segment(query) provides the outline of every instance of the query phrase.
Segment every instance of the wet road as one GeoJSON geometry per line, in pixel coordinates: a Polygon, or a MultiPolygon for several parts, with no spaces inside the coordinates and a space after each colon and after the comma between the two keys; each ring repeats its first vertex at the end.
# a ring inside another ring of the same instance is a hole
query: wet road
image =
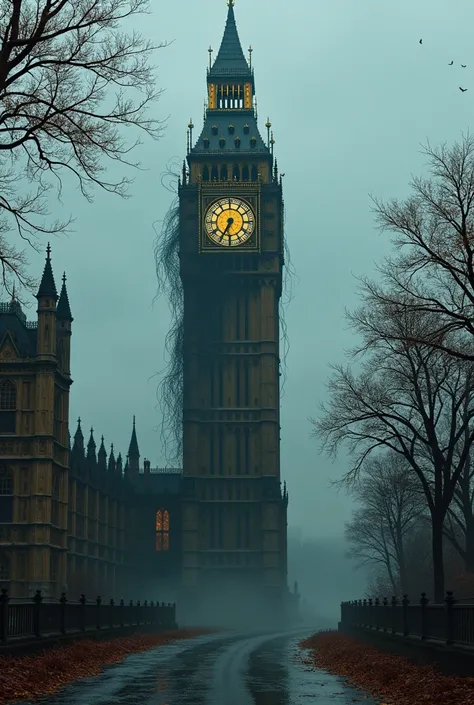
{"type": "Polygon", "coordinates": [[[130,656],[120,663],[109,667],[99,676],[82,680],[66,688],[56,695],[42,700],[42,705],[304,705],[346,705],[357,702],[373,705],[372,701],[329,674],[307,668],[298,659],[297,642],[315,629],[295,633],[263,635],[228,633],[201,637],[169,644],[147,652],[130,656]]]}

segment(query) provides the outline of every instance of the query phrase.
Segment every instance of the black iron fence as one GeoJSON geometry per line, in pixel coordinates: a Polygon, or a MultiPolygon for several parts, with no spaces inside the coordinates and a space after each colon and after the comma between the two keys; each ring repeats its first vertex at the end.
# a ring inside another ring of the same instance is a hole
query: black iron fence
{"type": "Polygon", "coordinates": [[[172,603],[140,601],[126,603],[122,600],[115,602],[113,598],[108,602],[103,601],[100,596],[92,601],[87,600],[85,594],[77,601],[70,601],[64,592],[58,601],[45,601],[39,589],[31,600],[11,600],[6,589],[2,589],[0,596],[0,642],[5,643],[57,635],[144,625],[154,625],[158,629],[176,629],[176,604],[172,603]]]}
{"type": "Polygon", "coordinates": [[[423,640],[437,640],[449,645],[457,644],[474,647],[474,601],[469,604],[462,604],[454,598],[453,592],[448,591],[443,604],[431,604],[423,592],[418,602],[411,602],[406,594],[400,601],[397,597],[378,599],[367,599],[341,603],[341,628],[354,626],[370,628],[377,631],[406,636],[416,636],[423,640]]]}

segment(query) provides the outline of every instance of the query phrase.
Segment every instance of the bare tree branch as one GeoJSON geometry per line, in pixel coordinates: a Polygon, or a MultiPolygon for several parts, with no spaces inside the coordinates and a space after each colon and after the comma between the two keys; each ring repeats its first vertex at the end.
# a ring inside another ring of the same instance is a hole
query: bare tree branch
{"type": "MultiPolygon", "coordinates": [[[[392,232],[396,254],[385,259],[379,267],[382,282],[378,283],[364,277],[359,280],[365,301],[364,309],[356,313],[360,323],[365,322],[367,339],[371,334],[371,320],[364,320],[375,302],[380,310],[404,309],[409,313],[419,311],[425,314],[434,314],[431,319],[434,326],[420,329],[414,328],[409,332],[408,343],[425,342],[460,359],[474,360],[474,137],[468,134],[450,148],[445,144],[435,148],[428,142],[422,150],[428,158],[430,178],[414,177],[411,183],[412,195],[404,201],[393,199],[387,202],[373,198],[375,216],[381,231],[392,232]]],[[[390,338],[391,333],[380,327],[380,333],[390,338]]]]}
{"type": "Polygon", "coordinates": [[[150,59],[154,50],[166,44],[154,44],[135,31],[127,35],[123,30],[124,24],[138,15],[150,12],[147,0],[0,0],[0,258],[3,265],[3,284],[10,290],[14,279],[27,288],[32,284],[25,275],[26,253],[9,246],[7,240],[17,236],[36,249],[38,234],[61,234],[70,228],[72,220],[50,222],[48,203],[54,183],[60,196],[64,174],[72,175],[84,197],[90,201],[96,188],[125,197],[132,179],[125,175],[116,180],[107,177],[107,162],[116,162],[127,168],[141,166],[130,158],[132,149],[140,142],[140,133],[155,140],[162,134],[163,124],[149,109],[160,96],[150,59]],[[125,139],[125,128],[130,132],[131,139],[125,139]],[[34,187],[26,194],[25,187],[29,184],[34,187]]]}

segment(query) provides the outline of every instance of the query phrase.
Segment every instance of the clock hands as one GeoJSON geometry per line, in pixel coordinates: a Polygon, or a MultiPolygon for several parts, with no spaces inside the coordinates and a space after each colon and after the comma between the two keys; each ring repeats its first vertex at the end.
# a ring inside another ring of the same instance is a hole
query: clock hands
{"type": "MultiPolygon", "coordinates": [[[[226,236],[227,232],[231,226],[234,222],[234,218],[230,217],[227,220],[227,225],[221,236],[220,240],[222,243],[223,238],[226,236]]],[[[230,242],[231,237],[231,233],[229,231],[228,237],[230,242]]]]}

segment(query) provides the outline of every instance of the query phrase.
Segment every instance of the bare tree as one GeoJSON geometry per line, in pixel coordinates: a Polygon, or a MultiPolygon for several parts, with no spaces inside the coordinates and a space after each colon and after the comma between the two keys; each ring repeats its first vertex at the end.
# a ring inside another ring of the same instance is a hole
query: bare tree
{"type": "Polygon", "coordinates": [[[333,366],[334,374],[329,384],[330,400],[329,405],[322,405],[322,416],[314,423],[314,432],[321,440],[321,449],[334,456],[342,444],[346,444],[353,458],[352,466],[340,482],[347,485],[356,480],[365,461],[372,453],[386,447],[404,457],[418,479],[424,494],[431,519],[434,584],[435,600],[442,600],[444,594],[443,525],[471,445],[474,439],[474,429],[471,423],[473,412],[472,406],[464,413],[465,399],[471,399],[474,381],[471,374],[471,366],[427,345],[404,343],[413,327],[412,315],[395,310],[387,325],[390,335],[373,341],[371,353],[366,355],[359,375],[341,366],[333,366]]]}
{"type": "Polygon", "coordinates": [[[130,160],[130,152],[139,142],[139,131],[155,139],[161,134],[162,124],[149,112],[150,104],[158,98],[150,57],[156,46],[135,31],[127,35],[123,29],[123,23],[149,10],[148,0],[0,0],[0,259],[5,287],[10,291],[14,281],[24,286],[33,284],[26,272],[26,254],[18,244],[23,241],[35,247],[37,234],[57,234],[67,230],[71,221],[48,221],[50,191],[55,182],[60,196],[63,176],[68,173],[75,178],[83,195],[90,201],[95,186],[125,197],[131,179],[122,177],[115,181],[106,176],[106,161],[117,162],[127,166],[140,166],[130,160]],[[125,140],[122,128],[134,128],[131,141],[125,140]]]}
{"type": "MultiPolygon", "coordinates": [[[[393,199],[387,202],[373,198],[377,223],[382,231],[394,232],[394,243],[397,253],[385,259],[379,267],[382,278],[381,284],[363,276],[360,281],[365,300],[363,308],[357,313],[368,329],[372,323],[371,316],[374,304],[382,318],[395,309],[430,313],[432,326],[410,330],[410,342],[424,342],[461,359],[474,360],[474,137],[468,134],[450,148],[445,144],[434,148],[429,142],[422,148],[429,161],[430,178],[415,177],[411,181],[412,195],[404,201],[393,199]]],[[[389,329],[385,330],[378,325],[377,334],[391,335],[389,329]]]]}
{"type": "Polygon", "coordinates": [[[392,594],[396,594],[399,588],[404,593],[407,589],[407,567],[405,546],[408,534],[414,530],[416,524],[426,507],[420,494],[419,484],[413,474],[412,469],[403,457],[392,450],[384,454],[368,459],[356,483],[352,488],[352,493],[360,507],[354,513],[352,520],[346,524],[346,539],[352,545],[348,553],[349,557],[354,558],[362,565],[369,563],[381,564],[392,587],[392,594]]]}
{"type": "Polygon", "coordinates": [[[469,454],[459,478],[457,486],[454,491],[453,502],[448,511],[445,524],[445,534],[462,559],[467,573],[474,573],[474,468],[469,454]]]}

